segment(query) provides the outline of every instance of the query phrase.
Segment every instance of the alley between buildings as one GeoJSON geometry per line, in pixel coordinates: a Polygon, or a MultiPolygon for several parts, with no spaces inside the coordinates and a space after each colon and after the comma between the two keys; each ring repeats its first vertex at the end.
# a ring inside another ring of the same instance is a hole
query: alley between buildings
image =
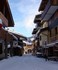
{"type": "Polygon", "coordinates": [[[0,70],[58,70],[58,0],[28,0],[30,1],[26,0],[0,0],[0,70]],[[37,9],[38,6],[38,11],[37,9]]]}

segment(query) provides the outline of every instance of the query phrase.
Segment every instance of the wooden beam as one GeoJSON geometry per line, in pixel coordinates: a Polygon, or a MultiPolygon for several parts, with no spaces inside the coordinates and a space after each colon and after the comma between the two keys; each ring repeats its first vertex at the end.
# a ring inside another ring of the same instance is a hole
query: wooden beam
{"type": "Polygon", "coordinates": [[[8,26],[8,21],[4,15],[0,12],[0,19],[2,19],[3,24],[6,26],[8,26]]]}

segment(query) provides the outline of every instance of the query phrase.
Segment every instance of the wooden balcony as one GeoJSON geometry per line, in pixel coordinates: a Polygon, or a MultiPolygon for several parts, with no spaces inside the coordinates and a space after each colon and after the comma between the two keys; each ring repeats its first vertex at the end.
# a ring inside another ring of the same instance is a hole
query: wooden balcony
{"type": "Polygon", "coordinates": [[[49,20],[51,17],[55,12],[58,8],[58,0],[48,0],[48,2],[41,16],[42,21],[49,20]]]}
{"type": "Polygon", "coordinates": [[[40,24],[41,20],[40,16],[41,18],[41,14],[39,14],[35,16],[34,23],[36,23],[40,24]]]}
{"type": "Polygon", "coordinates": [[[36,34],[38,30],[37,28],[34,28],[32,34],[36,34]]]}
{"type": "Polygon", "coordinates": [[[50,25],[49,23],[49,29],[52,29],[58,26],[58,17],[54,19],[50,25]]]}
{"type": "Polygon", "coordinates": [[[57,35],[50,37],[49,41],[50,39],[50,42],[53,42],[58,41],[58,33],[57,35]]]}

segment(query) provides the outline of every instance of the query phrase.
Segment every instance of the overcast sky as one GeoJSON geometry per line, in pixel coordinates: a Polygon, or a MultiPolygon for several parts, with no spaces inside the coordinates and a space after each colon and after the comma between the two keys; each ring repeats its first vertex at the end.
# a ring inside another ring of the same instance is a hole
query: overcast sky
{"type": "Polygon", "coordinates": [[[21,34],[27,37],[33,36],[32,35],[32,31],[35,26],[33,22],[34,20],[35,15],[38,13],[39,13],[38,10],[41,0],[8,0],[10,5],[11,10],[13,17],[15,25],[12,29],[11,27],[10,30],[21,34]]]}

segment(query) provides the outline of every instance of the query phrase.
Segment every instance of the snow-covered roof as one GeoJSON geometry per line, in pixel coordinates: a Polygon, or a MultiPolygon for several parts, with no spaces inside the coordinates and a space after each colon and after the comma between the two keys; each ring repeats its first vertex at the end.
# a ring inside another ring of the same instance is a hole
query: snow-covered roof
{"type": "Polygon", "coordinates": [[[22,46],[18,45],[19,48],[22,48],[22,46]]]}
{"type": "Polygon", "coordinates": [[[12,31],[8,31],[15,34],[16,34],[20,36],[24,37],[26,37],[21,34],[13,31],[12,31]]]}
{"type": "Polygon", "coordinates": [[[17,40],[19,39],[13,34],[7,30],[3,28],[2,29],[6,31],[11,35],[17,40]]]}
{"type": "Polygon", "coordinates": [[[18,39],[18,38],[10,32],[8,32],[9,34],[13,36],[17,41],[18,39]]]}
{"type": "Polygon", "coordinates": [[[32,42],[24,41],[22,42],[28,45],[32,45],[32,42]]]}

